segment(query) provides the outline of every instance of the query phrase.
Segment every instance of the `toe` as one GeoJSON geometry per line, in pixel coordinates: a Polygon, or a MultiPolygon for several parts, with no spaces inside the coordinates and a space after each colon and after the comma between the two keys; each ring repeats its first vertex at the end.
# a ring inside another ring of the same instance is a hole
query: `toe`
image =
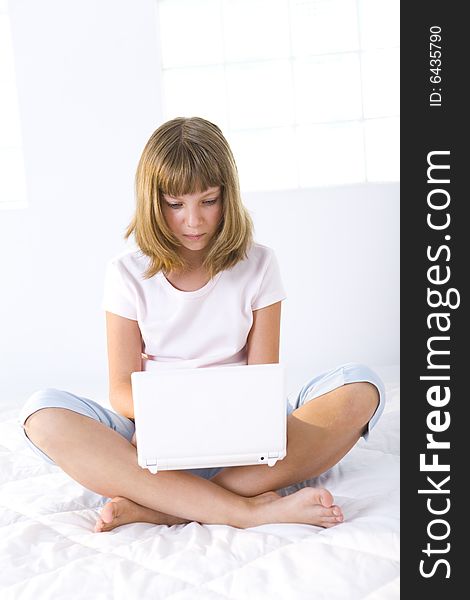
{"type": "Polygon", "coordinates": [[[103,528],[104,524],[102,520],[100,519],[99,518],[95,525],[94,530],[94,532],[101,532],[103,528]]]}
{"type": "Polygon", "coordinates": [[[331,516],[326,516],[322,518],[327,522],[334,523],[342,522],[343,521],[343,517],[331,516]]]}
{"type": "Polygon", "coordinates": [[[322,519],[329,522],[337,522],[343,518],[334,514],[328,509],[323,509],[319,516],[322,519]]]}
{"type": "Polygon", "coordinates": [[[323,488],[318,488],[317,492],[318,492],[319,503],[326,507],[330,507],[333,503],[333,497],[332,495],[327,489],[323,488]]]}
{"type": "Polygon", "coordinates": [[[343,521],[343,515],[341,511],[338,507],[334,506],[335,507],[324,508],[326,507],[319,507],[317,512],[319,519],[323,522],[336,524],[343,521]]]}
{"type": "Polygon", "coordinates": [[[330,515],[333,520],[337,520],[338,521],[343,520],[343,514],[340,508],[336,506],[330,508],[330,515]]]}
{"type": "Polygon", "coordinates": [[[341,508],[335,505],[331,507],[332,511],[332,514],[336,516],[342,516],[342,513],[341,508]]]}
{"type": "Polygon", "coordinates": [[[116,503],[112,501],[109,501],[103,508],[100,515],[101,518],[104,523],[111,523],[114,519],[116,516],[116,503]]]}
{"type": "Polygon", "coordinates": [[[329,491],[323,488],[307,487],[301,489],[296,493],[305,500],[311,504],[318,505],[326,508],[330,508],[333,503],[333,497],[329,491]]]}

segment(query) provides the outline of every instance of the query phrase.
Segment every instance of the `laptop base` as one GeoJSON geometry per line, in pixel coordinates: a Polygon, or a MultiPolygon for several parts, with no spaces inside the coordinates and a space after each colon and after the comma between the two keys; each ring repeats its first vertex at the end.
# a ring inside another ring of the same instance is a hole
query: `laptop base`
{"type": "Polygon", "coordinates": [[[286,455],[286,451],[283,452],[270,452],[258,454],[236,455],[221,457],[215,460],[214,456],[210,457],[206,457],[202,456],[198,457],[188,466],[188,458],[179,459],[174,458],[169,461],[164,459],[148,458],[144,461],[138,458],[138,465],[149,470],[153,475],[159,471],[222,467],[238,466],[262,464],[266,464],[271,467],[275,465],[278,460],[282,460],[286,455]]]}

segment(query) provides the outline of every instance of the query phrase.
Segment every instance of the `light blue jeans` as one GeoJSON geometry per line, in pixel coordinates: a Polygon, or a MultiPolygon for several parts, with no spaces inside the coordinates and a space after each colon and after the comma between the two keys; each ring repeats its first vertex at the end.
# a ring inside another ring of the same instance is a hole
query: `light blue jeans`
{"type": "MultiPolygon", "coordinates": [[[[33,393],[21,409],[19,419],[23,430],[25,442],[34,453],[50,464],[55,464],[47,455],[31,442],[24,429],[24,423],[31,414],[43,408],[65,408],[91,418],[102,423],[122,435],[130,442],[135,430],[134,421],[105,408],[95,401],[53,388],[48,388],[33,393]]],[[[346,363],[334,369],[322,373],[307,381],[301,388],[299,392],[287,397],[287,411],[288,415],[304,404],[345,384],[357,382],[368,382],[373,384],[377,387],[380,398],[379,404],[363,435],[364,439],[368,439],[370,431],[376,424],[384,409],[385,403],[385,390],[383,382],[377,374],[365,365],[354,363],[346,363]]],[[[221,470],[220,466],[215,468],[191,469],[187,471],[207,479],[212,478],[221,470]]]]}

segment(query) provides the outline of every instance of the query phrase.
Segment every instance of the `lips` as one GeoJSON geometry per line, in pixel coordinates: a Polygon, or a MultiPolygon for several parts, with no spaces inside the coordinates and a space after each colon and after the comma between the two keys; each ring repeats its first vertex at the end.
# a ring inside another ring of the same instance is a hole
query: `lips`
{"type": "Polygon", "coordinates": [[[194,238],[198,238],[204,236],[202,235],[206,235],[203,233],[202,234],[194,235],[184,234],[183,233],[184,237],[194,238]]]}

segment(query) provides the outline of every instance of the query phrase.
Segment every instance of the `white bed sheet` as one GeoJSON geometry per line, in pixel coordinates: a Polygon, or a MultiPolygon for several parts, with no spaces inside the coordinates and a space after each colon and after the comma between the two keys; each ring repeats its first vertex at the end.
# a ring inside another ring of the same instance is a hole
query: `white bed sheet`
{"type": "MultiPolygon", "coordinates": [[[[243,530],[223,525],[202,525],[194,523],[169,527],[142,523],[125,525],[105,534],[92,532],[98,511],[107,500],[75,483],[57,467],[45,464],[24,448],[18,423],[18,408],[3,410],[0,416],[0,446],[1,468],[0,493],[0,596],[2,600],[107,599],[237,600],[342,599],[393,600],[399,598],[399,378],[397,368],[390,368],[384,378],[388,399],[383,415],[367,442],[361,439],[341,462],[309,484],[327,487],[344,511],[345,523],[328,529],[301,524],[272,524],[243,530]]],[[[299,486],[292,486],[282,492],[289,493],[299,486]]]]}

